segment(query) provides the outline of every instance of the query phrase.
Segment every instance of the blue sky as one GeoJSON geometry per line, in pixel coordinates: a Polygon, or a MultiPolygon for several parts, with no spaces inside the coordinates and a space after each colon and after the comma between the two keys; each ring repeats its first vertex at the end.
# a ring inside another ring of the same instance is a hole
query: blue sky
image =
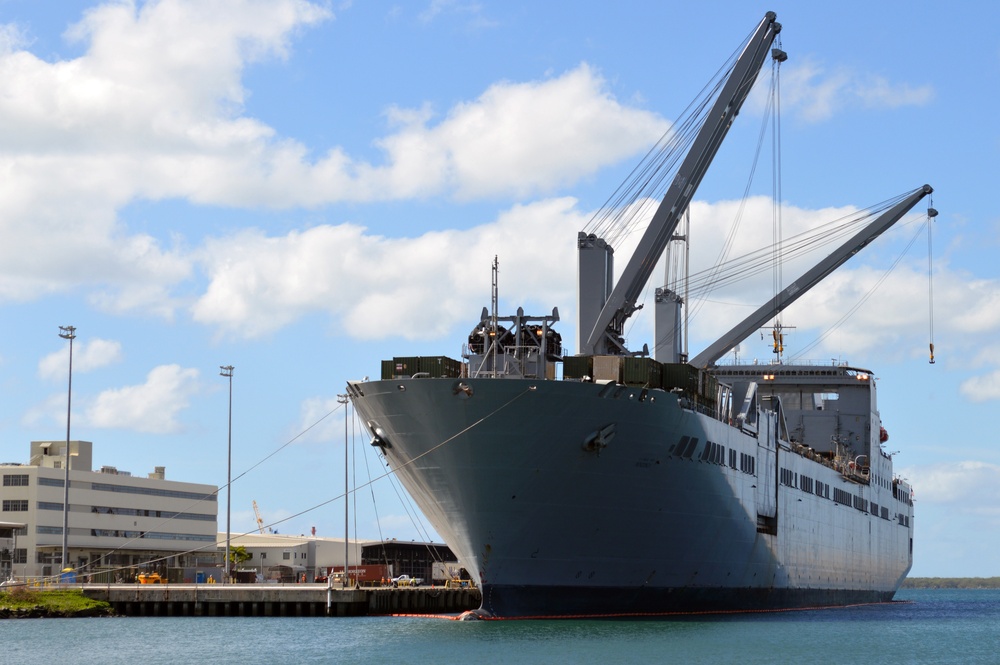
{"type": "MultiPolygon", "coordinates": [[[[343,493],[344,417],[335,400],[347,380],[378,375],[381,359],[407,355],[460,355],[462,343],[489,299],[491,258],[499,256],[501,309],[546,313],[559,306],[563,339],[575,350],[575,234],[764,15],[776,11],[789,60],[781,67],[783,227],[790,234],[929,183],[934,187],[934,337],[938,362],[929,363],[928,246],[922,231],[924,204],[784,315],[790,352],[811,344],[866,295],[898,258],[898,265],[859,310],[806,356],[872,368],[898,471],[916,486],[915,575],[997,575],[1000,540],[1000,456],[994,426],[1000,394],[1000,295],[995,258],[1000,238],[995,194],[1000,138],[994,116],[1000,81],[999,9],[988,3],[685,3],[471,2],[436,0],[415,3],[254,0],[44,3],[2,0],[0,9],[0,401],[0,459],[26,462],[29,441],[65,437],[67,348],[57,326],[75,325],[72,437],[95,442],[95,461],[143,475],[164,464],[171,480],[225,483],[228,391],[217,367],[233,364],[233,475],[258,465],[233,484],[233,531],[253,530],[252,500],[283,533],[343,534],[343,493]]],[[[692,205],[692,269],[711,265],[748,177],[763,105],[756,95],[742,111],[692,205]]],[[[435,539],[388,479],[360,489],[352,532],[363,538],[435,539]]],[[[710,297],[690,324],[693,353],[772,295],[768,275],[710,297]]],[[[757,175],[734,252],[765,246],[771,238],[771,180],[757,175]]],[[[350,422],[352,485],[385,473],[361,432],[350,422]]],[[[652,324],[639,314],[628,336],[633,348],[650,339],[652,324]]],[[[740,348],[744,358],[770,356],[755,335],[740,348]]],[[[635,238],[618,248],[620,269],[635,238]]],[[[805,269],[794,263],[783,270],[786,280],[805,269]]]]}

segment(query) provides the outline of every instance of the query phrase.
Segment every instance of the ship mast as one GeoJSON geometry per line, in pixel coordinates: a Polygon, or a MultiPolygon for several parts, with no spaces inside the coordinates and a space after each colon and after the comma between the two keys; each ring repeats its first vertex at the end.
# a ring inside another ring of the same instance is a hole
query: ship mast
{"type": "Polygon", "coordinates": [[[497,347],[501,340],[499,331],[498,314],[498,258],[496,254],[492,265],[491,288],[491,330],[493,342],[490,347],[490,352],[492,356],[492,368],[494,377],[498,376],[497,359],[497,347]]]}

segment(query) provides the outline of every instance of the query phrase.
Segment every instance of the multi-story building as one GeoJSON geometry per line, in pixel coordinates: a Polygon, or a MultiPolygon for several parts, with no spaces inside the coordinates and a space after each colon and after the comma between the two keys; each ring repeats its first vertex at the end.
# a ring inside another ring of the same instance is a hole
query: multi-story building
{"type": "Polygon", "coordinates": [[[165,480],[164,466],[143,478],[108,466],[92,471],[92,442],[70,441],[67,562],[62,562],[65,479],[66,441],[35,441],[31,442],[29,464],[0,463],[0,522],[21,523],[11,557],[13,576],[31,578],[58,575],[66,566],[74,569],[79,576],[97,581],[130,580],[139,572],[166,572],[168,568],[213,565],[221,560],[216,548],[217,510],[217,486],[165,480]]]}

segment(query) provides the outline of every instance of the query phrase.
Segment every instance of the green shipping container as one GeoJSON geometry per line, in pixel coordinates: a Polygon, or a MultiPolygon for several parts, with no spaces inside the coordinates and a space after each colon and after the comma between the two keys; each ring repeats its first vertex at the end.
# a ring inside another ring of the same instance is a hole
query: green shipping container
{"type": "Polygon", "coordinates": [[[461,362],[457,360],[444,356],[436,356],[432,357],[417,357],[417,372],[426,373],[433,378],[439,378],[443,377],[454,378],[461,376],[461,362]]]}
{"type": "Polygon", "coordinates": [[[665,390],[680,389],[689,394],[697,395],[699,391],[698,369],[686,363],[671,364],[662,364],[662,386],[665,390]]]}
{"type": "Polygon", "coordinates": [[[658,388],[662,387],[662,364],[654,359],[645,357],[623,357],[622,380],[625,384],[639,387],[658,388]]]}
{"type": "Polygon", "coordinates": [[[394,378],[406,378],[411,376],[417,372],[419,357],[393,357],[394,367],[394,378]]]}
{"type": "Polygon", "coordinates": [[[585,376],[589,377],[593,377],[593,356],[584,355],[586,356],[568,356],[563,358],[563,375],[564,379],[581,379],[585,376]]]}

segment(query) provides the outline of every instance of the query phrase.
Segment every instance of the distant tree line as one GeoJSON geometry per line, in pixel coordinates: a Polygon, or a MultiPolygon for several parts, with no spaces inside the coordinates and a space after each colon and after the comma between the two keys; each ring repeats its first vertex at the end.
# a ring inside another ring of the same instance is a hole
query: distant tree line
{"type": "Polygon", "coordinates": [[[995,589],[1000,588],[1000,577],[980,578],[982,577],[962,578],[918,577],[912,577],[904,580],[902,587],[907,588],[955,589],[995,589]]]}

